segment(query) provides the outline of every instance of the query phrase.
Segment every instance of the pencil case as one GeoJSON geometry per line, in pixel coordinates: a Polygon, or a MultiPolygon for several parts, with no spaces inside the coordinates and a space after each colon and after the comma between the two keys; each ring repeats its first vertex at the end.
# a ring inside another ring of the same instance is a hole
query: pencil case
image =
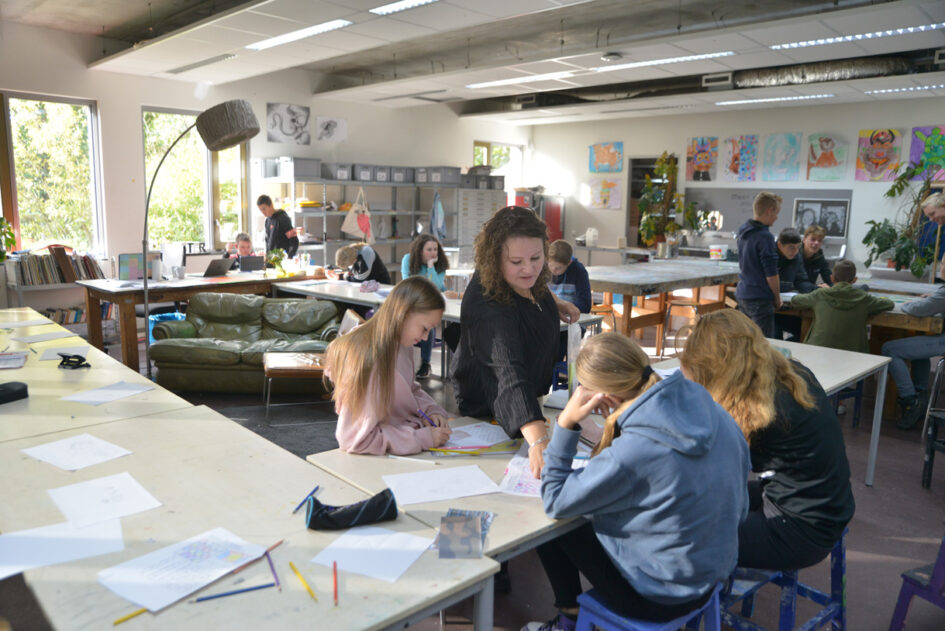
{"type": "Polygon", "coordinates": [[[306,515],[306,524],[309,529],[318,530],[332,530],[345,529],[350,527],[377,523],[397,519],[397,508],[394,496],[390,488],[385,490],[361,502],[345,506],[331,506],[320,503],[314,496],[308,497],[306,515]]]}
{"type": "Polygon", "coordinates": [[[14,401],[28,397],[28,389],[27,384],[20,382],[13,381],[1,384],[0,385],[0,404],[14,401]]]}

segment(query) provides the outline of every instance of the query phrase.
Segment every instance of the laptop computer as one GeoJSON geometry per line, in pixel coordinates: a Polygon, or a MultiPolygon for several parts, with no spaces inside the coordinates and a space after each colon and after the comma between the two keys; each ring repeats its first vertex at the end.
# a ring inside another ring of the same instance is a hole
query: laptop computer
{"type": "Polygon", "coordinates": [[[205,277],[214,277],[225,276],[233,264],[233,258],[220,258],[211,260],[203,275],[205,277]]]}
{"type": "Polygon", "coordinates": [[[254,256],[239,256],[239,267],[240,271],[245,272],[263,270],[265,265],[265,258],[262,256],[254,256]]]}

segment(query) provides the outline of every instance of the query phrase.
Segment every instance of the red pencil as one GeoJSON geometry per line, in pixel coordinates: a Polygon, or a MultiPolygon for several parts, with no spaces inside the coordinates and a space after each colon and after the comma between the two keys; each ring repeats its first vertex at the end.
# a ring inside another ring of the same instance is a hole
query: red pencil
{"type": "Polygon", "coordinates": [[[338,605],[338,589],[337,566],[337,562],[333,560],[333,590],[334,606],[337,607],[338,605]]]}

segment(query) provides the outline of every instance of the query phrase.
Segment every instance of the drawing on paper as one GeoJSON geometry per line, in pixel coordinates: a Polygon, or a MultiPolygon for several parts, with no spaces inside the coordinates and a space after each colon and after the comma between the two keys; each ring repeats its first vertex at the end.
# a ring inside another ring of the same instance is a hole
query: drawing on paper
{"type": "Polygon", "coordinates": [[[764,151],[764,158],[762,179],[766,181],[793,181],[799,178],[801,147],[801,133],[781,133],[769,135],[766,140],[764,151]]]}
{"type": "Polygon", "coordinates": [[[724,151],[722,165],[722,174],[724,180],[732,182],[745,182],[756,181],[756,165],[758,157],[758,135],[750,134],[727,138],[724,142],[724,151]]]}
{"type": "Polygon", "coordinates": [[[902,133],[897,129],[880,129],[876,130],[860,130],[857,151],[855,180],[860,181],[891,181],[895,179],[901,160],[902,133]]]}
{"type": "Polygon", "coordinates": [[[586,204],[588,207],[598,209],[617,209],[621,208],[621,180],[605,178],[592,178],[588,183],[587,187],[588,197],[586,204]]]}
{"type": "Polygon", "coordinates": [[[347,124],[346,119],[342,118],[326,117],[316,117],[316,129],[315,133],[317,142],[344,142],[347,138],[347,124]]]}
{"type": "Polygon", "coordinates": [[[622,172],[623,150],[623,141],[618,142],[609,142],[593,144],[589,146],[589,168],[590,172],[601,173],[622,172]]]}
{"type": "Polygon", "coordinates": [[[836,181],[842,179],[845,168],[848,148],[846,143],[831,133],[809,135],[808,141],[807,180],[812,181],[836,181]]]}
{"type": "Polygon", "coordinates": [[[686,178],[690,181],[712,181],[716,179],[716,166],[718,159],[719,142],[718,137],[694,137],[689,139],[687,148],[686,171],[686,178]]]}
{"type": "MultiPolygon", "coordinates": [[[[929,126],[913,127],[912,132],[912,140],[910,150],[910,163],[915,164],[932,162],[939,164],[945,163],[945,125],[929,126]]],[[[940,170],[932,175],[932,181],[945,181],[945,170],[940,170]]],[[[913,176],[912,180],[923,180],[925,176],[924,171],[913,176]]]]}
{"type": "Polygon", "coordinates": [[[311,135],[308,128],[310,119],[310,107],[279,103],[267,103],[267,141],[275,143],[284,143],[302,145],[309,145],[311,141],[311,135]]]}

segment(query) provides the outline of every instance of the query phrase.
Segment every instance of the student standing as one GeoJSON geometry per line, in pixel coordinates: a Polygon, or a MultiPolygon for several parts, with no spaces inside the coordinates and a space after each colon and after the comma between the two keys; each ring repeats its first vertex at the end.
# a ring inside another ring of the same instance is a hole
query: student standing
{"type": "Polygon", "coordinates": [[[266,247],[267,256],[272,249],[280,248],[284,250],[287,258],[294,258],[299,246],[299,240],[295,229],[287,213],[283,210],[275,210],[272,203],[272,199],[267,195],[260,195],[257,200],[257,207],[265,217],[266,247]]]}
{"type": "Polygon", "coordinates": [[[773,236],[768,228],[777,220],[781,207],[782,197],[769,192],[760,192],[753,201],[753,219],[749,219],[739,228],[737,242],[740,272],[736,293],[738,308],[760,327],[765,337],[775,337],[775,311],[781,307],[780,290],[780,282],[778,272],[778,253],[773,236]]]}
{"type": "Polygon", "coordinates": [[[578,596],[582,591],[579,571],[601,593],[609,609],[627,617],[666,622],[702,606],[718,582],[726,579],[736,566],[738,525],[747,515],[748,497],[745,486],[749,468],[749,450],[744,438],[729,414],[716,403],[704,388],[677,373],[663,380],[653,371],[643,350],[628,338],[617,333],[604,333],[588,340],[575,361],[580,384],[557,421],[542,477],[542,497],[547,515],[553,518],[587,516],[590,523],[536,548],[553,590],[559,615],[548,623],[530,623],[522,631],[569,631],[574,628],[578,596]],[[585,468],[571,470],[582,421],[596,408],[615,409],[608,417],[603,436],[585,468]]]}
{"type": "Polygon", "coordinates": [[[485,224],[475,240],[475,272],[463,297],[461,311],[462,326],[459,344],[449,369],[458,408],[463,415],[495,418],[510,436],[521,434],[527,442],[531,472],[538,478],[544,463],[542,454],[549,440],[542,408],[538,399],[549,391],[558,345],[559,321],[576,322],[580,314],[574,305],[556,298],[548,288],[550,273],[546,264],[547,230],[544,222],[529,208],[512,206],[500,209],[485,224]]]}
{"type": "Polygon", "coordinates": [[[704,386],[716,401],[732,415],[750,445],[752,470],[765,476],[748,482],[749,514],[738,530],[738,564],[745,567],[781,570],[798,569],[814,565],[828,555],[854,513],[855,505],[849,478],[850,474],[840,425],[827,396],[811,372],[800,364],[786,359],[743,314],[729,308],[704,315],[698,320],[679,361],[686,377],[704,386]]]}
{"type": "MultiPolygon", "coordinates": [[[[449,266],[447,258],[440,243],[432,234],[421,234],[415,238],[410,247],[410,251],[403,256],[401,266],[401,278],[405,279],[412,276],[423,276],[430,280],[441,292],[445,292],[448,297],[456,297],[455,292],[446,292],[445,279],[445,273],[449,266]]],[[[431,330],[428,338],[420,342],[421,365],[416,374],[418,379],[428,378],[432,372],[430,364],[435,337],[435,330],[431,330]]]]}
{"type": "Polygon", "coordinates": [[[333,398],[338,416],[336,438],[341,449],[350,453],[373,454],[411,454],[444,444],[450,434],[447,412],[433,401],[415,380],[412,347],[427,335],[441,320],[445,304],[438,289],[424,278],[413,277],[399,283],[371,319],[330,343],[326,356],[326,376],[334,385],[333,398]]]}

